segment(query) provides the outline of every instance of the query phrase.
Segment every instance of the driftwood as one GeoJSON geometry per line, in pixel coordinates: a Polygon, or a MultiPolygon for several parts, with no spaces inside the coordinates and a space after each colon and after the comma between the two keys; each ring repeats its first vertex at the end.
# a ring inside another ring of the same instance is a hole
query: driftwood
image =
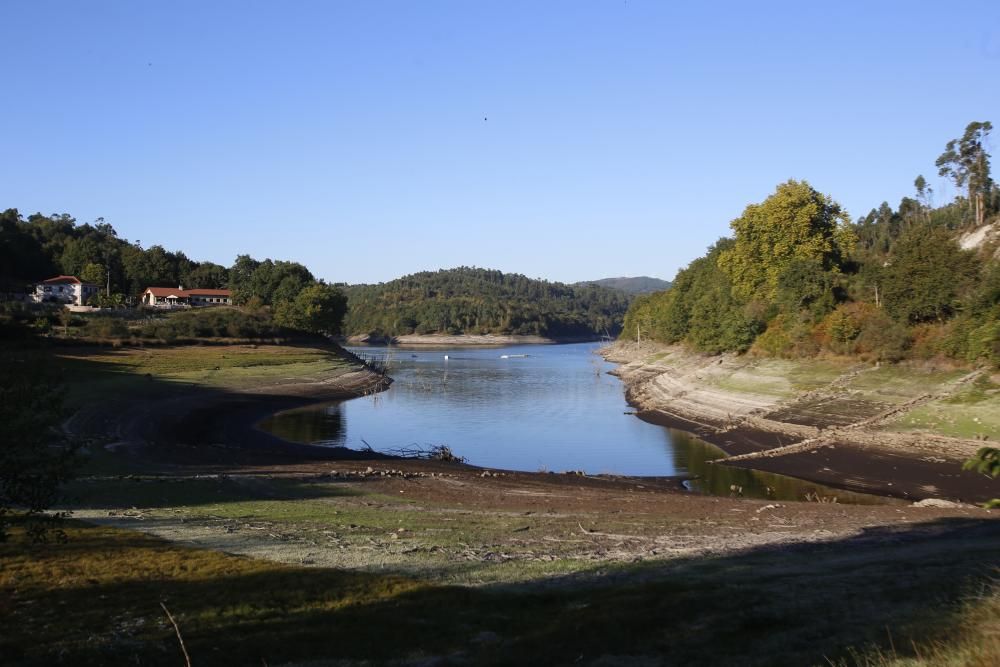
{"type": "Polygon", "coordinates": [[[160,605],[166,614],[173,627],[181,648],[185,661],[186,667],[191,667],[191,661],[187,651],[178,625],[164,602],[161,601],[160,605]]]}

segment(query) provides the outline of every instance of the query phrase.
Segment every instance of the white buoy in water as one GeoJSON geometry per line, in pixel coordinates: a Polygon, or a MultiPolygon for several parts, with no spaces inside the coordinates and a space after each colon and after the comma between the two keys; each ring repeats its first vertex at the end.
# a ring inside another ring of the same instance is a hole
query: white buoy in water
{"type": "Polygon", "coordinates": [[[447,360],[449,359],[449,355],[444,355],[444,359],[447,360]]]}

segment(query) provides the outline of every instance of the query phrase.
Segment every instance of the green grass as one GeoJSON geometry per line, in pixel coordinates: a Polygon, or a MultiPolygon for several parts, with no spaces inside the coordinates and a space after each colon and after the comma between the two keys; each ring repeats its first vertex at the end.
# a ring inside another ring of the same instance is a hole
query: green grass
{"type": "Polygon", "coordinates": [[[831,362],[815,361],[803,362],[775,359],[759,359],[727,375],[710,378],[711,383],[721,388],[740,393],[769,395],[780,398],[792,398],[798,394],[827,386],[847,371],[849,367],[831,362]]]}
{"type": "Polygon", "coordinates": [[[274,345],[241,345],[207,346],[192,345],[188,346],[137,348],[67,348],[59,350],[56,357],[67,388],[67,402],[72,409],[91,402],[123,397],[152,399],[165,397],[192,386],[210,389],[238,389],[258,385],[279,384],[331,378],[354,369],[353,365],[329,348],[274,345]]]}
{"type": "Polygon", "coordinates": [[[981,377],[948,398],[928,403],[907,412],[886,427],[891,430],[904,432],[929,431],[953,437],[982,439],[987,438],[992,441],[1000,440],[1000,387],[985,377],[981,377]]]}
{"type": "Polygon", "coordinates": [[[881,402],[898,405],[935,391],[948,382],[952,382],[967,374],[966,370],[942,371],[926,371],[903,365],[887,365],[880,368],[868,370],[855,377],[847,388],[852,391],[860,392],[862,396],[881,402]]]}

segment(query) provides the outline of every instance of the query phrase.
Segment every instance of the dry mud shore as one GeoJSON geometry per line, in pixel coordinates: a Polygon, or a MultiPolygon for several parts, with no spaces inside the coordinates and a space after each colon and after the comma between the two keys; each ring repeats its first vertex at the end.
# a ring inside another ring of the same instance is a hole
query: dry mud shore
{"type": "MultiPolygon", "coordinates": [[[[875,505],[765,501],[701,496],[684,491],[677,478],[633,478],[487,470],[457,463],[388,459],[371,452],[292,445],[252,427],[264,414],[312,401],[361,396],[379,388],[383,379],[358,367],[308,379],[275,373],[273,379],[234,389],[174,385],[155,401],[115,392],[81,410],[66,427],[109,443],[108,467],[76,481],[68,508],[80,519],[148,532],[177,542],[291,564],[399,572],[460,584],[512,583],[582,574],[606,563],[626,564],[680,559],[813,543],[890,544],[903,538],[953,545],[949,527],[995,518],[997,513],[971,506],[914,507],[904,502],[875,505]]],[[[642,363],[622,367],[633,395],[640,389],[637,378],[664,374],[641,371],[642,363]]],[[[958,474],[954,464],[940,471],[958,474]]],[[[689,423],[690,430],[711,428],[689,423]]],[[[997,522],[988,521],[992,536],[997,522]]]]}
{"type": "MultiPolygon", "coordinates": [[[[628,398],[644,420],[692,433],[730,455],[724,464],[794,476],[830,486],[912,500],[937,499],[976,503],[1000,496],[1000,480],[961,470],[962,463],[984,445],[985,434],[969,438],[909,428],[928,407],[945,405],[970,388],[986,372],[957,370],[946,373],[913,370],[903,377],[898,369],[858,364],[810,364],[757,359],[733,355],[712,356],[692,354],[678,347],[619,342],[601,351],[605,359],[622,365],[613,372],[625,382],[628,398]]],[[[987,431],[996,398],[989,397],[977,408],[984,417],[971,417],[987,431]]]]}

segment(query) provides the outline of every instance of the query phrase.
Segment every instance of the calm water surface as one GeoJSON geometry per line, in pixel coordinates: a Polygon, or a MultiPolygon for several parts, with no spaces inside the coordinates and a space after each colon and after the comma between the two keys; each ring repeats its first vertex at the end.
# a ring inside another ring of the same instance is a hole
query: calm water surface
{"type": "Polygon", "coordinates": [[[436,349],[364,348],[365,352],[391,354],[390,374],[395,380],[390,389],[374,396],[286,411],[261,422],[260,427],[290,441],[360,449],[368,445],[379,452],[444,445],[476,466],[525,471],[554,471],[581,470],[591,474],[607,473],[648,476],[695,475],[694,487],[713,494],[729,495],[735,487],[747,496],[793,499],[812,493],[848,500],[851,494],[780,476],[710,465],[706,462],[724,456],[719,450],[685,434],[638,420],[625,401],[623,383],[607,373],[615,367],[595,354],[598,343],[475,349],[436,349]]]}

